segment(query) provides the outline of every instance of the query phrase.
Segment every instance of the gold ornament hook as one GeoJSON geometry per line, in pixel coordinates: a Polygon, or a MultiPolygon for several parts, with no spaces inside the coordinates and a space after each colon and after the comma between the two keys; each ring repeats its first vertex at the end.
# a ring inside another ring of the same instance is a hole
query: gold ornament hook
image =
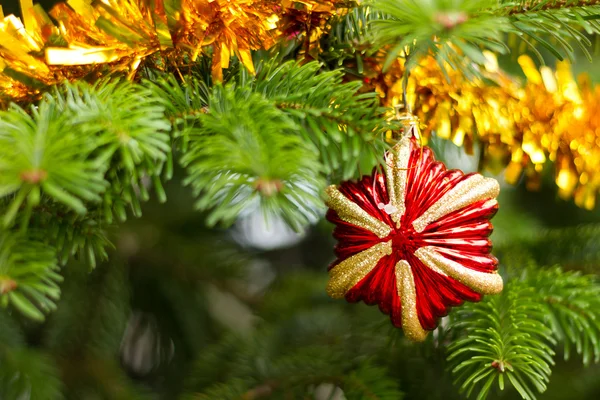
{"type": "Polygon", "coordinates": [[[419,127],[419,118],[413,114],[408,106],[404,104],[399,104],[395,106],[396,114],[396,119],[401,122],[403,130],[401,133],[402,137],[407,135],[410,137],[414,136],[420,141],[421,137],[419,127]]]}
{"type": "Polygon", "coordinates": [[[395,107],[395,119],[399,121],[402,125],[400,131],[388,131],[385,138],[388,143],[395,144],[399,142],[402,138],[406,137],[410,138],[414,136],[421,145],[422,141],[421,133],[419,127],[419,120],[417,116],[415,116],[405,104],[397,104],[395,107]]]}
{"type": "MultiPolygon", "coordinates": [[[[422,137],[419,126],[419,118],[410,112],[409,106],[405,102],[400,104],[395,105],[396,117],[395,115],[396,120],[400,121],[402,125],[401,131],[388,131],[386,134],[386,141],[393,143],[394,145],[390,151],[396,153],[400,153],[400,147],[404,147],[409,148],[410,138],[415,137],[419,144],[419,158],[422,158],[424,149],[422,141],[422,137]]],[[[416,165],[406,169],[400,167],[399,170],[407,170],[416,167],[416,165]]],[[[388,156],[386,153],[385,159],[388,163],[388,156]]]]}

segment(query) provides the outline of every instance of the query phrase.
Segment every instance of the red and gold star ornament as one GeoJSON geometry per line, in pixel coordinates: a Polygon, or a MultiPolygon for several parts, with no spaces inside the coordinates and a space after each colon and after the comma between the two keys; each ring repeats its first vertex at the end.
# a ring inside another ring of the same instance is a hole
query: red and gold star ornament
{"type": "MultiPolygon", "coordinates": [[[[466,174],[458,170],[448,170],[443,163],[436,161],[430,147],[420,147],[412,134],[407,134],[387,153],[383,172],[378,170],[356,182],[348,181],[337,187],[333,185],[327,189],[329,211],[326,218],[336,225],[333,234],[338,241],[335,250],[338,259],[329,267],[330,278],[327,289],[329,295],[334,298],[344,298],[350,302],[363,301],[370,305],[377,304],[382,312],[389,315],[393,324],[402,328],[409,339],[422,342],[430,331],[437,327],[439,318],[447,315],[451,307],[460,305],[465,301],[480,301],[483,295],[499,293],[503,287],[502,277],[497,273],[497,259],[490,253],[492,245],[488,237],[492,231],[490,219],[497,211],[498,181],[476,173],[466,174]]],[[[417,129],[413,120],[407,132],[417,129]]]]}

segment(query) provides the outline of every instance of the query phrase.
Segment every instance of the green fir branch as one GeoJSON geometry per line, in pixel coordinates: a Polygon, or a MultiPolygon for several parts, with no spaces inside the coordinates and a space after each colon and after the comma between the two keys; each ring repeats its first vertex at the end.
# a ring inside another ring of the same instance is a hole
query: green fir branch
{"type": "Polygon", "coordinates": [[[59,371],[53,360],[42,352],[24,347],[9,350],[0,345],[0,398],[7,399],[19,399],[60,400],[64,398],[63,393],[63,382],[61,381],[59,371]]]}
{"type": "Polygon", "coordinates": [[[46,244],[54,248],[60,265],[65,265],[72,256],[85,261],[93,269],[96,265],[98,260],[105,262],[108,258],[107,248],[114,248],[109,238],[108,230],[115,227],[106,222],[101,208],[96,208],[83,215],[77,213],[64,206],[49,202],[46,198],[42,198],[41,204],[34,209],[30,221],[29,230],[36,232],[44,232],[44,236],[39,238],[46,244]]]}
{"type": "Polygon", "coordinates": [[[229,85],[224,87],[215,86],[209,102],[209,111],[199,117],[201,126],[190,134],[190,149],[182,158],[182,163],[187,169],[189,174],[186,183],[191,185],[199,199],[195,205],[202,210],[210,210],[206,223],[213,225],[220,221],[231,224],[242,211],[258,205],[266,215],[281,215],[294,229],[299,229],[315,217],[321,206],[320,192],[324,186],[317,152],[298,135],[298,125],[288,116],[263,97],[245,87],[229,85]]]}
{"type": "Polygon", "coordinates": [[[372,21],[384,18],[385,15],[375,10],[367,4],[361,4],[343,15],[333,17],[330,21],[332,27],[328,33],[322,39],[321,47],[328,50],[320,55],[321,59],[329,66],[333,69],[343,68],[346,74],[359,75],[363,73],[364,69],[364,57],[373,55],[379,51],[373,46],[374,36],[369,28],[372,21]],[[347,66],[355,64],[357,67],[352,69],[347,66]]]}
{"type": "Polygon", "coordinates": [[[0,115],[0,212],[7,227],[19,220],[22,231],[31,228],[50,231],[44,241],[57,249],[61,264],[76,253],[94,268],[97,259],[107,260],[106,247],[110,245],[105,228],[117,221],[122,222],[127,219],[127,208],[136,216],[141,216],[141,202],[150,199],[149,189],[153,188],[162,203],[167,199],[161,181],[170,177],[172,170],[172,158],[169,132],[171,123],[165,118],[163,100],[144,86],[117,80],[103,80],[92,86],[84,83],[68,84],[56,88],[53,94],[45,94],[40,103],[29,112],[14,105],[0,115]]]}
{"type": "Polygon", "coordinates": [[[495,15],[487,11],[497,5],[497,0],[432,0],[425,2],[414,0],[373,0],[372,4],[373,8],[385,14],[386,18],[373,21],[372,28],[379,45],[389,49],[384,68],[388,67],[397,57],[410,55],[406,65],[408,71],[416,66],[420,58],[432,54],[444,72],[448,66],[453,69],[462,71],[467,77],[478,76],[477,64],[485,64],[482,48],[502,53],[506,52],[506,47],[503,43],[503,35],[509,25],[507,17],[495,15]]]}
{"type": "Polygon", "coordinates": [[[26,205],[26,211],[23,215],[22,226],[27,227],[32,207],[39,205],[42,194],[49,196],[52,200],[66,205],[81,215],[87,211],[86,202],[100,202],[102,193],[108,185],[103,176],[107,168],[91,155],[100,144],[96,137],[87,136],[74,128],[71,118],[59,104],[49,97],[32,109],[30,113],[14,105],[9,110],[0,112],[0,198],[10,196],[11,201],[3,216],[3,223],[6,228],[13,223],[21,206],[26,205]]]}
{"type": "Polygon", "coordinates": [[[568,360],[573,348],[581,356],[585,365],[600,361],[600,285],[595,277],[590,275],[582,275],[577,272],[563,272],[559,267],[550,269],[533,269],[529,271],[524,279],[524,284],[536,289],[538,300],[546,309],[545,323],[552,329],[554,337],[564,344],[564,358],[568,360]]]}
{"type": "Polygon", "coordinates": [[[522,398],[528,400],[537,398],[535,393],[543,393],[546,389],[552,366],[554,352],[552,348],[556,343],[550,328],[544,324],[545,308],[536,301],[535,290],[518,282],[509,282],[501,295],[486,297],[481,303],[468,303],[454,312],[452,329],[460,333],[460,338],[454,341],[448,348],[448,359],[452,373],[455,377],[455,383],[466,396],[476,395],[477,399],[485,399],[496,383],[500,390],[504,390],[506,384],[510,384],[518,391],[522,398]]]}
{"type": "MultiPolygon", "coordinates": [[[[600,4],[596,1],[540,1],[528,2],[484,0],[462,0],[458,1],[434,0],[424,2],[413,0],[373,0],[372,7],[387,16],[372,23],[375,36],[379,44],[389,49],[385,66],[389,65],[397,56],[408,57],[407,70],[412,69],[423,55],[433,55],[443,71],[448,67],[460,71],[468,77],[479,76],[479,66],[485,64],[484,49],[503,54],[509,51],[506,43],[506,34],[515,34],[528,43],[542,46],[559,59],[574,57],[573,41],[589,59],[591,42],[586,35],[600,33],[600,4]]],[[[540,53],[534,48],[536,54],[540,53]]]]}
{"type": "MultiPolygon", "coordinates": [[[[533,235],[529,234],[519,241],[519,251],[515,252],[516,245],[512,241],[501,247],[502,252],[509,256],[509,252],[521,254],[533,259],[537,265],[554,265],[559,264],[565,269],[580,270],[590,273],[597,273],[600,262],[600,252],[597,245],[600,239],[600,228],[596,223],[578,226],[547,229],[538,228],[533,235]]],[[[515,265],[514,270],[520,270],[522,265],[515,265]]]]}
{"type": "Polygon", "coordinates": [[[460,336],[448,348],[448,359],[457,384],[466,395],[476,394],[479,399],[486,398],[497,382],[500,390],[504,390],[506,383],[510,383],[524,399],[536,399],[536,393],[544,393],[548,382],[556,346],[562,343],[565,359],[569,358],[573,348],[582,358],[585,365],[599,361],[600,351],[600,286],[594,277],[572,272],[565,272],[558,268],[547,269],[531,266],[521,270],[520,275],[510,280],[502,295],[486,297],[482,302],[465,304],[451,318],[451,329],[460,336]]]}
{"type": "Polygon", "coordinates": [[[370,170],[383,153],[382,133],[392,125],[385,122],[384,110],[378,107],[375,94],[359,94],[362,84],[358,82],[343,83],[343,73],[339,71],[321,72],[322,65],[314,62],[303,65],[293,62],[278,64],[264,60],[257,64],[257,76],[251,76],[242,67],[225,87],[217,86],[209,89],[206,82],[192,76],[181,82],[170,76],[148,84],[155,96],[162,99],[182,156],[181,161],[190,174],[187,181],[199,197],[197,208],[210,211],[207,221],[210,226],[218,222],[230,223],[244,210],[251,206],[259,205],[265,214],[279,214],[295,229],[299,229],[315,216],[321,204],[320,193],[326,175],[336,174],[344,178],[354,177],[362,162],[370,170]]]}
{"type": "Polygon", "coordinates": [[[85,137],[98,137],[98,144],[95,150],[95,155],[99,161],[111,163],[106,175],[113,191],[120,186],[121,191],[113,194],[126,198],[136,216],[141,214],[137,198],[145,202],[149,197],[144,180],[151,180],[160,201],[166,201],[160,177],[164,167],[171,162],[170,154],[171,148],[169,132],[172,126],[165,117],[165,102],[147,87],[117,80],[103,80],[92,86],[83,84],[75,85],[65,85],[54,96],[63,109],[69,114],[73,124],[85,137]]]}
{"type": "MultiPolygon", "coordinates": [[[[525,7],[511,8],[505,11],[510,20],[516,34],[532,47],[534,43],[542,46],[560,60],[567,58],[572,61],[575,55],[572,43],[574,43],[591,62],[592,56],[589,49],[592,45],[589,35],[600,33],[600,2],[595,1],[587,2],[575,2],[563,1],[557,2],[543,1],[530,8],[525,7]]],[[[539,55],[539,50],[533,52],[539,55]]],[[[539,61],[544,63],[543,58],[539,61]]]]}
{"type": "Polygon", "coordinates": [[[376,400],[400,400],[404,398],[403,394],[400,390],[397,381],[389,377],[386,369],[374,366],[368,363],[364,363],[344,377],[341,387],[346,399],[351,400],[371,399],[376,400]]]}
{"type": "Polygon", "coordinates": [[[63,279],[59,272],[54,249],[38,240],[27,238],[21,235],[17,235],[4,231],[0,231],[0,303],[4,308],[10,304],[21,313],[32,319],[40,321],[44,320],[44,314],[56,309],[56,302],[60,296],[60,289],[58,285],[63,279]]]}
{"type": "Polygon", "coordinates": [[[381,19],[386,16],[382,13],[372,9],[369,4],[361,4],[353,8],[343,15],[335,16],[330,21],[332,28],[326,39],[328,44],[338,43],[341,46],[349,46],[367,43],[373,39],[369,27],[370,23],[374,20],[381,19]]]}
{"type": "Polygon", "coordinates": [[[315,61],[302,65],[296,62],[288,62],[280,65],[266,63],[258,66],[256,78],[251,80],[243,73],[240,79],[240,84],[250,86],[254,92],[260,93],[291,117],[301,128],[302,138],[314,144],[318,150],[325,174],[340,172],[343,180],[356,176],[361,159],[370,168],[380,159],[384,149],[382,138],[383,133],[391,127],[386,121],[385,110],[379,107],[376,93],[360,93],[363,84],[357,81],[344,83],[344,73],[339,70],[320,72],[321,65],[315,61]]]}
{"type": "Polygon", "coordinates": [[[567,8],[586,7],[600,5],[600,1],[596,0],[502,0],[501,2],[507,9],[508,14],[510,15],[551,10],[559,10],[567,8]]]}
{"type": "Polygon", "coordinates": [[[60,264],[65,265],[70,258],[76,256],[77,259],[85,261],[92,269],[96,267],[98,261],[108,261],[108,255],[107,248],[115,248],[109,238],[104,224],[93,218],[83,218],[77,215],[72,214],[68,214],[62,217],[49,219],[45,226],[51,240],[50,243],[56,247],[57,252],[60,264]]]}
{"type": "Polygon", "coordinates": [[[165,109],[165,114],[170,121],[172,126],[173,137],[178,140],[178,149],[185,153],[188,149],[189,137],[192,131],[199,126],[200,116],[208,111],[208,105],[211,92],[209,87],[204,81],[192,76],[181,82],[176,79],[174,75],[162,75],[153,81],[147,81],[146,85],[155,93],[156,97],[161,99],[165,109]]]}

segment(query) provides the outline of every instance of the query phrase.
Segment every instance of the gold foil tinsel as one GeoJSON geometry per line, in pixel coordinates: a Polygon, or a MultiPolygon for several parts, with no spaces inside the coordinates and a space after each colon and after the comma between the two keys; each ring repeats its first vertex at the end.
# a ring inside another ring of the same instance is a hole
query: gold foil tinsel
{"type": "MultiPolygon", "coordinates": [[[[578,206],[590,209],[595,208],[595,199],[600,187],[600,116],[596,111],[600,105],[600,86],[593,86],[587,75],[583,75],[576,81],[567,62],[559,62],[555,71],[548,67],[537,68],[529,57],[521,56],[518,61],[526,77],[524,82],[500,71],[494,54],[486,53],[488,61],[482,72],[484,79],[468,80],[461,73],[448,69],[448,81],[433,57],[425,57],[411,72],[408,83],[407,100],[421,121],[425,140],[434,130],[437,136],[450,140],[471,154],[476,140],[482,145],[482,167],[498,174],[503,170],[508,183],[516,183],[525,175],[527,187],[532,190],[540,188],[542,168],[550,161],[554,163],[556,183],[559,189],[559,195],[565,199],[573,197],[578,206]]],[[[379,92],[385,106],[394,106],[402,101],[403,60],[398,59],[385,74],[381,69],[381,61],[377,58],[368,63],[365,82],[379,92]]]]}
{"type": "Polygon", "coordinates": [[[320,42],[321,37],[329,30],[329,22],[332,16],[345,14],[351,5],[351,0],[281,0],[281,7],[280,11],[281,15],[279,24],[282,37],[289,39],[298,38],[303,41],[304,45],[302,50],[304,54],[316,60],[321,51],[320,42]]]}
{"type": "Polygon", "coordinates": [[[277,35],[278,16],[274,13],[274,1],[254,0],[107,0],[71,0],[56,5],[49,13],[55,23],[39,5],[32,6],[32,0],[21,0],[23,22],[12,15],[0,18],[0,108],[10,101],[28,101],[34,98],[43,87],[69,80],[75,80],[86,76],[124,70],[133,75],[143,59],[160,51],[170,63],[180,67],[211,47],[213,52],[212,76],[218,80],[222,78],[222,69],[227,67],[231,56],[235,54],[249,70],[254,71],[250,50],[270,47],[277,35]]]}

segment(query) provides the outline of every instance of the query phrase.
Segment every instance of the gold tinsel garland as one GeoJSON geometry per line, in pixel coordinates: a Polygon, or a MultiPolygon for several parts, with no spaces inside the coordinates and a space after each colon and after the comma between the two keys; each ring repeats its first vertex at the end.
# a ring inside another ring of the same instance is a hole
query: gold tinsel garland
{"type": "Polygon", "coordinates": [[[319,51],[319,39],[326,30],[327,21],[335,14],[345,10],[347,0],[97,0],[71,0],[56,5],[49,13],[52,18],[38,5],[33,5],[31,0],[20,0],[23,16],[23,22],[11,14],[5,18],[0,11],[0,108],[10,101],[32,101],[38,94],[40,89],[67,80],[76,80],[88,76],[102,75],[117,71],[127,71],[132,77],[142,62],[157,54],[161,56],[156,64],[182,68],[210,48],[212,52],[212,75],[215,80],[222,80],[222,70],[228,67],[231,57],[235,55],[249,71],[254,72],[251,50],[268,49],[281,38],[295,37],[303,39],[305,53],[316,55],[319,51]]]}
{"type": "Polygon", "coordinates": [[[346,13],[348,9],[354,2],[350,0],[281,0],[280,17],[280,22],[279,27],[283,38],[293,39],[302,38],[304,43],[303,47],[301,51],[301,56],[317,59],[321,50],[320,39],[328,30],[329,26],[329,22],[332,16],[346,13]]]}
{"type": "MultiPolygon", "coordinates": [[[[519,62],[527,80],[523,83],[499,69],[494,54],[487,53],[488,62],[482,72],[483,79],[469,81],[460,73],[447,67],[448,81],[433,57],[426,57],[411,71],[407,86],[407,101],[423,124],[423,133],[426,139],[434,130],[438,137],[448,139],[472,154],[474,142],[479,142],[482,148],[482,167],[496,173],[503,171],[507,182],[514,184],[524,175],[528,189],[537,190],[541,183],[541,172],[549,160],[554,163],[555,179],[561,197],[567,199],[573,197],[578,206],[593,210],[600,185],[600,116],[597,112],[600,106],[600,86],[593,87],[587,75],[580,76],[578,85],[567,62],[559,62],[555,71],[547,67],[537,68],[528,56],[520,56],[519,62]]],[[[385,106],[394,106],[402,101],[403,60],[399,59],[384,73],[381,69],[380,56],[370,61],[365,82],[379,93],[385,106]]]]}
{"type": "MultiPolygon", "coordinates": [[[[330,17],[347,10],[348,0],[97,0],[71,0],[57,5],[47,14],[30,0],[21,0],[24,22],[11,15],[5,17],[0,13],[0,108],[5,108],[9,101],[32,102],[47,87],[67,80],[94,79],[116,71],[125,71],[132,78],[143,61],[155,62],[158,67],[167,65],[180,69],[211,48],[213,56],[212,75],[219,81],[233,54],[252,72],[251,50],[270,47],[279,40],[303,40],[303,56],[316,56],[320,50],[319,39],[329,28],[330,17]]],[[[527,78],[525,85],[499,69],[492,54],[483,72],[485,80],[469,81],[459,73],[448,69],[450,80],[446,79],[433,58],[425,57],[411,73],[408,85],[408,100],[423,123],[425,136],[433,132],[472,152],[475,141],[482,143],[484,167],[496,172],[506,167],[506,180],[515,184],[524,173],[529,188],[534,189],[540,185],[540,172],[548,161],[554,162],[559,193],[564,198],[574,197],[576,205],[592,209],[600,186],[600,116],[595,112],[600,106],[600,87],[593,87],[586,76],[582,76],[578,86],[567,63],[559,63],[555,72],[546,67],[538,70],[529,58],[521,57],[519,61],[527,78]]],[[[381,71],[382,58],[365,59],[365,82],[380,93],[384,105],[392,106],[401,100],[403,63],[400,59],[386,72],[381,71]]]]}
{"type": "Polygon", "coordinates": [[[39,5],[33,6],[32,0],[20,0],[23,14],[23,22],[10,14],[0,22],[0,72],[0,86],[5,98],[17,101],[26,100],[35,95],[38,88],[104,71],[127,70],[132,77],[142,61],[152,55],[160,53],[173,64],[180,66],[195,59],[210,46],[213,53],[212,75],[217,80],[222,79],[222,69],[228,67],[231,56],[235,55],[252,72],[251,50],[270,47],[275,42],[278,17],[274,10],[275,1],[249,0],[102,0],[72,0],[57,5],[49,12],[56,25],[39,5]]]}

